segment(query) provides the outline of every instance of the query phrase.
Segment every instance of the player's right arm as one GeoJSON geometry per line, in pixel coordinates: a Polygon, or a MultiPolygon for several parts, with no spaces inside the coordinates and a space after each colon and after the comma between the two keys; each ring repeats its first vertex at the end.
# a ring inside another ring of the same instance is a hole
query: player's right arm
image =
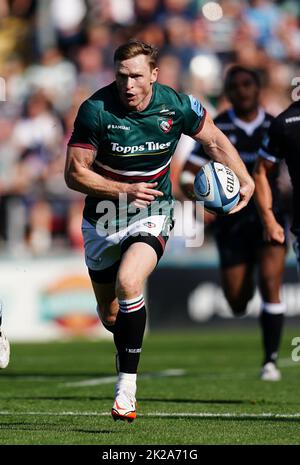
{"type": "Polygon", "coordinates": [[[239,179],[240,185],[240,199],[237,205],[231,210],[229,214],[235,213],[239,211],[247,205],[254,192],[254,184],[253,180],[249,174],[245,165],[234,146],[231,143],[224,133],[216,126],[208,114],[205,119],[204,123],[197,133],[193,137],[196,141],[201,143],[205,151],[210,158],[227,166],[234,171],[239,179]]]}
{"type": "Polygon", "coordinates": [[[275,163],[269,160],[259,157],[258,158],[253,175],[256,187],[254,197],[265,231],[265,238],[268,242],[273,241],[280,243],[284,243],[285,237],[284,229],[282,227],[277,221],[272,208],[273,200],[272,191],[269,182],[269,176],[274,169],[275,163]]]}
{"type": "Polygon", "coordinates": [[[129,202],[133,202],[137,205],[145,206],[149,204],[158,196],[164,195],[155,189],[157,182],[151,183],[124,183],[108,179],[98,174],[91,169],[95,158],[95,150],[85,148],[69,146],[68,148],[65,169],[65,180],[67,185],[70,189],[84,193],[93,197],[98,197],[102,199],[106,199],[115,200],[119,198],[119,194],[127,194],[129,202]]]}
{"type": "Polygon", "coordinates": [[[255,183],[255,193],[254,197],[265,231],[265,239],[268,241],[274,241],[279,243],[283,243],[285,239],[284,229],[282,227],[277,221],[273,211],[273,199],[272,192],[269,180],[270,175],[276,166],[281,160],[284,154],[284,146],[283,142],[284,138],[284,129],[281,123],[281,118],[276,117],[272,122],[268,132],[268,136],[264,140],[260,149],[253,175],[255,183]]]}

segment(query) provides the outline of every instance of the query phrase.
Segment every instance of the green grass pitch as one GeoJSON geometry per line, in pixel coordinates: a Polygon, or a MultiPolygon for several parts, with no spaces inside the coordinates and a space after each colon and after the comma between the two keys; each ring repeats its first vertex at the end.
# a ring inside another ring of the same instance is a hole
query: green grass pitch
{"type": "Polygon", "coordinates": [[[146,336],[140,366],[140,378],[138,384],[138,419],[131,424],[113,421],[110,415],[114,391],[114,350],[112,340],[90,342],[78,340],[69,342],[32,344],[12,344],[11,362],[8,368],[0,372],[0,444],[79,444],[117,445],[130,444],[159,445],[243,444],[300,444],[300,362],[293,362],[291,358],[293,337],[300,336],[300,327],[296,326],[285,329],[281,351],[281,367],[283,378],[281,382],[263,382],[257,378],[261,359],[261,343],[258,328],[223,329],[205,329],[181,332],[151,333],[146,336]]]}

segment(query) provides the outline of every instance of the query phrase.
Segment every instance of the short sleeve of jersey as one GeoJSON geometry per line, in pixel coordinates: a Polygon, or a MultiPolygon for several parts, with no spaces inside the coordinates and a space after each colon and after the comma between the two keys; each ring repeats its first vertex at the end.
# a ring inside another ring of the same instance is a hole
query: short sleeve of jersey
{"type": "Polygon", "coordinates": [[[183,95],[182,104],[182,110],[184,121],[183,133],[189,136],[192,136],[201,130],[205,120],[206,111],[200,102],[200,101],[191,95],[183,95]]]}
{"type": "Polygon", "coordinates": [[[89,100],[85,100],[80,107],[76,118],[74,124],[74,128],[68,145],[91,149],[98,149],[101,129],[100,126],[99,110],[96,106],[94,101],[89,100]]]}
{"type": "Polygon", "coordinates": [[[269,130],[262,142],[262,145],[259,151],[259,156],[268,160],[274,163],[280,162],[284,157],[284,150],[283,146],[284,136],[284,127],[280,119],[276,118],[272,121],[269,130]]]}

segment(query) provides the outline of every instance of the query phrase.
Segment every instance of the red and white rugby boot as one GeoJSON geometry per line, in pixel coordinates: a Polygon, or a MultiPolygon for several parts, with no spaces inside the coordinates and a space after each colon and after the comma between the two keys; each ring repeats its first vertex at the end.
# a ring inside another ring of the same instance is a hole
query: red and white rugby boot
{"type": "Polygon", "coordinates": [[[121,373],[119,373],[119,378],[118,382],[116,386],[116,395],[114,403],[111,412],[111,414],[114,420],[119,420],[131,422],[137,417],[136,410],[136,401],[135,397],[136,391],[136,374],[121,373]]]}
{"type": "Polygon", "coordinates": [[[116,398],[114,403],[112,409],[111,413],[114,420],[120,420],[129,422],[133,422],[137,415],[136,412],[136,400],[124,392],[116,398]]]}

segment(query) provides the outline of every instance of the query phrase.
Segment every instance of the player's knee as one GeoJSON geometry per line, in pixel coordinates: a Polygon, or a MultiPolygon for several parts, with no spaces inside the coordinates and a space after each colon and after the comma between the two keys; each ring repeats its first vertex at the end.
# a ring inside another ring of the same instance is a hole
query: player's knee
{"type": "Polygon", "coordinates": [[[245,315],[245,314],[247,310],[247,306],[249,299],[247,298],[235,297],[228,295],[226,295],[227,300],[231,310],[234,316],[239,317],[245,315]]]}
{"type": "Polygon", "coordinates": [[[239,317],[240,317],[246,314],[247,310],[248,303],[252,298],[254,294],[254,287],[250,287],[246,289],[243,289],[243,292],[236,293],[225,291],[225,296],[232,312],[234,316],[239,317]]]}
{"type": "Polygon", "coordinates": [[[115,307],[115,305],[102,303],[101,306],[97,305],[97,311],[100,318],[102,322],[103,323],[108,326],[112,326],[115,324],[118,308],[115,307]]]}
{"type": "Polygon", "coordinates": [[[118,298],[129,298],[133,295],[137,295],[141,293],[141,284],[140,279],[136,276],[129,274],[124,273],[120,273],[117,277],[116,284],[116,294],[118,298]]]}
{"type": "Polygon", "coordinates": [[[247,310],[247,302],[233,302],[235,303],[230,303],[230,305],[233,315],[237,317],[240,317],[245,315],[247,310]]]}
{"type": "Polygon", "coordinates": [[[116,315],[106,315],[106,316],[102,318],[102,322],[107,326],[114,326],[114,325],[116,321],[116,315]]]}

